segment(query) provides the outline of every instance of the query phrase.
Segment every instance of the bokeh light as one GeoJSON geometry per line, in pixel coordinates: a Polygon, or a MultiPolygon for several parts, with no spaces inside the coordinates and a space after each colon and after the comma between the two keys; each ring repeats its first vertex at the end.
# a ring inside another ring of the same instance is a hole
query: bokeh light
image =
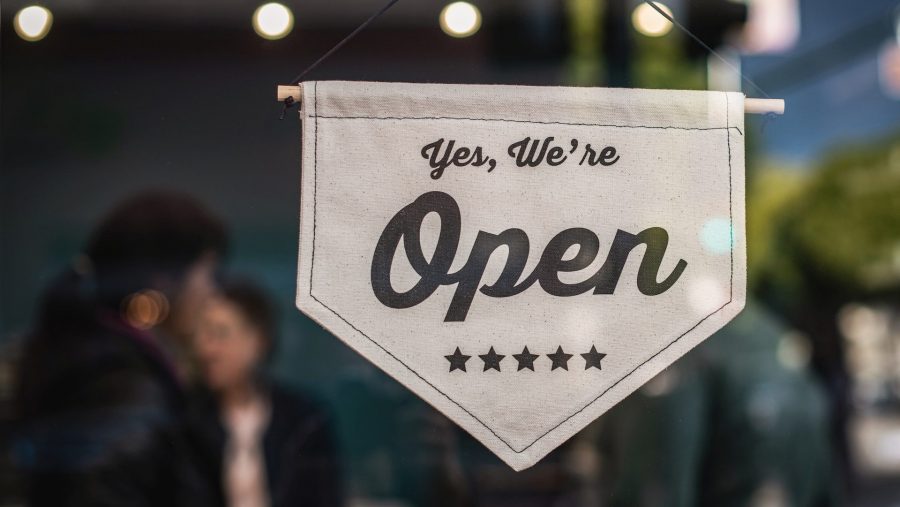
{"type": "Polygon", "coordinates": [[[795,331],[791,331],[784,334],[779,340],[776,351],[776,355],[779,363],[786,369],[791,370],[800,371],[807,367],[811,359],[812,351],[812,346],[808,337],[800,332],[795,331]]]}
{"type": "Polygon", "coordinates": [[[169,303],[167,298],[159,291],[148,289],[136,293],[126,298],[123,310],[125,320],[131,325],[139,329],[148,329],[153,327],[165,320],[169,312],[169,303]]]}
{"type": "Polygon", "coordinates": [[[443,31],[447,34],[454,37],[467,37],[472,35],[478,31],[481,25],[481,14],[477,7],[467,2],[460,1],[449,4],[441,11],[440,18],[440,25],[443,31]]]}
{"type": "Polygon", "coordinates": [[[728,219],[718,217],[707,220],[704,224],[700,232],[700,238],[702,246],[709,252],[716,254],[722,254],[730,252],[733,246],[733,229],[728,219]]]}
{"type": "Polygon", "coordinates": [[[712,312],[715,311],[728,301],[729,295],[725,287],[714,278],[705,276],[691,280],[688,285],[687,292],[688,303],[697,315],[707,315],[712,312]]]}
{"type": "Polygon", "coordinates": [[[900,8],[899,6],[895,13],[894,25],[895,33],[895,38],[899,47],[900,45],[900,8]]]}
{"type": "Polygon", "coordinates": [[[294,22],[293,12],[287,7],[281,4],[273,2],[262,5],[255,10],[252,19],[252,24],[255,31],[259,36],[269,40],[275,40],[280,39],[286,36],[291,32],[294,22]]]}
{"type": "MultiPolygon", "coordinates": [[[[652,37],[659,37],[665,35],[671,31],[672,27],[672,23],[651,6],[645,3],[641,3],[634,10],[632,14],[632,22],[636,30],[644,35],[652,37]]],[[[661,2],[653,2],[657,7],[671,17],[672,13],[671,9],[661,2]]]]}
{"type": "Polygon", "coordinates": [[[679,368],[675,366],[670,366],[661,372],[655,377],[648,382],[641,388],[641,392],[651,397],[655,397],[664,396],[672,392],[680,383],[681,377],[679,368]]]}
{"type": "Polygon", "coordinates": [[[25,7],[18,11],[14,18],[13,22],[14,28],[19,37],[27,41],[38,41],[46,37],[52,25],[53,15],[47,8],[41,6],[33,5],[25,7]]]}

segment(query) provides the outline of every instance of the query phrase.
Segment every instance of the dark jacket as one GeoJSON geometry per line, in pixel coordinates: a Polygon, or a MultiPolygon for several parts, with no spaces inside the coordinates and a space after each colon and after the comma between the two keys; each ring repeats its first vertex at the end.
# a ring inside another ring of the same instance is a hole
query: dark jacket
{"type": "Polygon", "coordinates": [[[152,337],[127,325],[114,314],[91,304],[79,306],[77,300],[63,298],[56,301],[51,300],[35,333],[26,343],[20,369],[17,398],[18,419],[12,452],[14,462],[23,473],[28,504],[60,506],[73,505],[206,505],[210,490],[198,470],[194,452],[184,430],[184,394],[164,354],[152,337]]]}
{"type": "MultiPolygon", "coordinates": [[[[268,381],[264,386],[270,401],[270,418],[263,437],[263,450],[269,496],[272,507],[291,506],[337,506],[342,504],[339,460],[335,447],[331,416],[316,402],[268,381]]],[[[206,391],[197,392],[191,405],[191,434],[198,448],[203,449],[205,468],[213,473],[209,480],[214,483],[218,503],[225,505],[225,489],[222,481],[227,433],[221,421],[219,408],[214,397],[206,391]]]]}

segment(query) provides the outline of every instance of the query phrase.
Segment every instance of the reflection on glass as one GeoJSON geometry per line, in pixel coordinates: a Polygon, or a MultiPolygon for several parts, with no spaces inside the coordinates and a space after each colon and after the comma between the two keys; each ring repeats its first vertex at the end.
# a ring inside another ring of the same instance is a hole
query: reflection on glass
{"type": "Polygon", "coordinates": [[[700,236],[703,247],[708,251],[715,254],[722,254],[727,253],[731,250],[733,241],[733,232],[732,227],[728,219],[716,217],[706,221],[702,229],[700,236]]]}

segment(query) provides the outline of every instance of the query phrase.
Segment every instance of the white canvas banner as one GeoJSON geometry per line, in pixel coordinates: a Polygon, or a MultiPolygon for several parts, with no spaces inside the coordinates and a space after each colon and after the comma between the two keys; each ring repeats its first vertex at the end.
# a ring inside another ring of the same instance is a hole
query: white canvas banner
{"type": "Polygon", "coordinates": [[[307,82],[302,85],[302,175],[297,307],[344,342],[459,424],[517,471],[532,465],[732,319],[745,306],[745,268],[743,95],[738,93],[587,88],[341,82],[307,82]]]}

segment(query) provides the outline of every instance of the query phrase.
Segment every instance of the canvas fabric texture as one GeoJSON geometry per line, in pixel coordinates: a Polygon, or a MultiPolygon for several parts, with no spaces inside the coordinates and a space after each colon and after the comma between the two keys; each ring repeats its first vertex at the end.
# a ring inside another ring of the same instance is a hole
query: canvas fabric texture
{"type": "Polygon", "coordinates": [[[460,425],[517,471],[528,468],[732,319],[744,307],[746,276],[744,193],[744,97],[741,93],[590,88],[348,82],[305,82],[302,86],[302,155],[297,307],[331,333],[460,425]]]}

